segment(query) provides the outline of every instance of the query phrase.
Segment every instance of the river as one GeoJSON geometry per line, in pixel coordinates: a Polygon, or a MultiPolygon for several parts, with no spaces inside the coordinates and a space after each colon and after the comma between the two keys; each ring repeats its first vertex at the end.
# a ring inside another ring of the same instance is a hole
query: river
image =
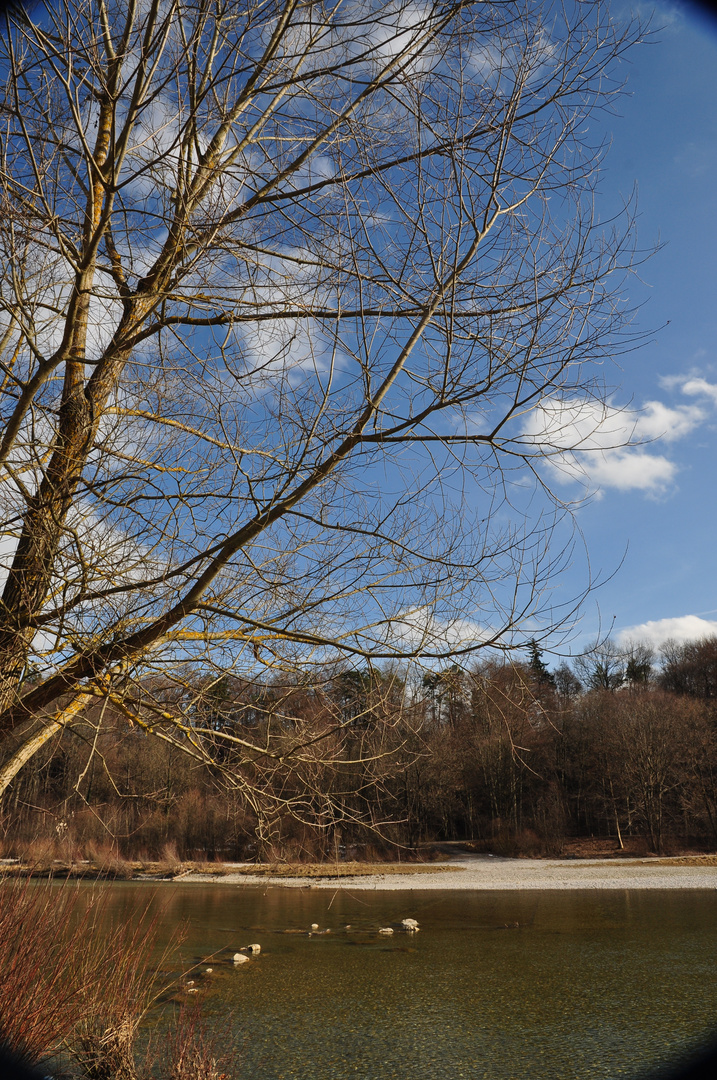
{"type": "MultiPolygon", "coordinates": [[[[230,1024],[240,1045],[241,1080],[579,1080],[637,1075],[694,1044],[717,1025],[717,890],[518,892],[361,892],[179,884],[163,886],[152,893],[152,906],[161,909],[161,937],[167,937],[181,923],[187,927],[181,955],[187,963],[213,953],[212,974],[199,981],[206,1012],[218,1022],[230,1024]],[[397,923],[406,916],[419,920],[420,932],[377,935],[377,927],[397,923]],[[231,952],[256,941],[262,955],[236,968],[230,961],[231,952]],[[314,922],[331,933],[307,933],[314,922]]],[[[146,884],[113,885],[112,907],[121,918],[149,891],[146,884]]]]}

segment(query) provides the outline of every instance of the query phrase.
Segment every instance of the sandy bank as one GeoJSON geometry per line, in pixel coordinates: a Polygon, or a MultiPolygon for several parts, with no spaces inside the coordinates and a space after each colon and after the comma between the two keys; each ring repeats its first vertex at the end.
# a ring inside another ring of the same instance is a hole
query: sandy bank
{"type": "Polygon", "coordinates": [[[630,889],[717,889],[717,866],[671,864],[669,860],[626,860],[614,859],[586,860],[544,860],[512,859],[487,856],[463,856],[438,864],[432,864],[433,873],[405,873],[392,873],[389,865],[384,873],[364,877],[288,878],[247,873],[244,866],[219,877],[197,873],[183,875],[182,882],[201,881],[242,886],[279,886],[291,888],[370,890],[414,890],[427,891],[439,889],[465,890],[630,889]]]}

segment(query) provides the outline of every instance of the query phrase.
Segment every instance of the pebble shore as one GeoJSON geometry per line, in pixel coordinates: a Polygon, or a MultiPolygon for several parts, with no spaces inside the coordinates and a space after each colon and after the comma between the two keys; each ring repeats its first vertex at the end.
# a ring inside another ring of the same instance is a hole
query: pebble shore
{"type": "Polygon", "coordinates": [[[183,877],[183,881],[210,881],[216,884],[297,888],[387,891],[403,890],[426,891],[445,889],[458,890],[671,889],[717,889],[717,866],[671,865],[669,860],[637,859],[562,860],[558,859],[513,859],[479,855],[453,858],[445,864],[432,864],[437,871],[442,865],[446,871],[427,874],[414,873],[392,874],[390,866],[382,873],[359,877],[325,878],[287,878],[229,871],[219,878],[196,873],[183,877]]]}

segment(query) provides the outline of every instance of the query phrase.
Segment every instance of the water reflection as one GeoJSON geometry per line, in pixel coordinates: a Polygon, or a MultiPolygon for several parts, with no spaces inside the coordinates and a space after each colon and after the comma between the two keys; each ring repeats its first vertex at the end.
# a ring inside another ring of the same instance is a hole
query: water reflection
{"type": "MultiPolygon", "coordinates": [[[[185,921],[189,930],[182,951],[187,959],[224,950],[205,991],[207,1011],[219,1016],[231,1013],[243,1044],[244,1077],[258,1080],[439,1080],[443,1077],[500,1080],[578,1080],[635,1074],[694,1042],[717,1025],[717,984],[714,977],[717,940],[717,894],[705,891],[503,892],[356,892],[176,884],[154,892],[152,904],[161,906],[164,932],[185,921]],[[262,945],[261,957],[235,971],[228,959],[231,951],[255,941],[262,945]],[[410,916],[419,919],[420,933],[377,936],[376,928],[410,916]],[[307,936],[312,922],[332,932],[307,936]]],[[[143,885],[113,886],[116,916],[131,910],[143,885]]]]}

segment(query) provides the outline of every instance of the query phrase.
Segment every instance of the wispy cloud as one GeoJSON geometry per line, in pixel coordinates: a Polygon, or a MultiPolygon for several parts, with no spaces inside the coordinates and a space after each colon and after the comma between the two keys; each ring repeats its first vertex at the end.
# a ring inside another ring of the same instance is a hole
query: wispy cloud
{"type": "Polygon", "coordinates": [[[704,377],[697,375],[690,375],[686,376],[679,375],[663,377],[660,382],[665,389],[677,389],[687,396],[706,398],[713,406],[717,407],[717,384],[708,382],[704,377]]]}
{"type": "Polygon", "coordinates": [[[473,620],[459,617],[448,619],[439,618],[428,608],[417,608],[404,613],[400,618],[388,621],[384,626],[385,642],[393,647],[410,652],[416,651],[442,653],[454,649],[469,649],[493,641],[496,636],[494,632],[473,620]]]}

